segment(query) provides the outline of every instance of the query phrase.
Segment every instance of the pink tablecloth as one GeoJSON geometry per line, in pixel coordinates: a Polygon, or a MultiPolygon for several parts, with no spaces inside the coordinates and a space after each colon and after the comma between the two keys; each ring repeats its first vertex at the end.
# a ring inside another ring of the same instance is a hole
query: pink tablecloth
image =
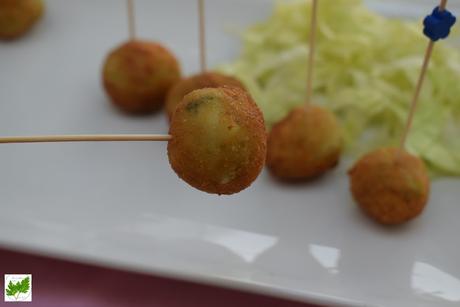
{"type": "MultiPolygon", "coordinates": [[[[132,306],[141,307],[145,306],[154,307],[236,307],[256,306],[265,307],[314,307],[308,305],[229,290],[138,274],[90,266],[14,252],[0,249],[0,269],[2,292],[4,289],[3,274],[10,273],[33,273],[33,303],[20,303],[19,305],[51,307],[55,306],[64,307],[79,306],[95,307],[132,306]]],[[[3,303],[3,294],[0,300],[0,306],[12,306],[12,304],[3,303]]]]}

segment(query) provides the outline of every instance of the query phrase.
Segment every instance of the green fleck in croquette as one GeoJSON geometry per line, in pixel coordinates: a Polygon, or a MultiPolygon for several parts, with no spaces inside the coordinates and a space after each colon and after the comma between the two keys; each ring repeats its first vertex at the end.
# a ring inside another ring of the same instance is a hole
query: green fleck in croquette
{"type": "Polygon", "coordinates": [[[166,111],[169,119],[171,119],[178,104],[183,100],[184,96],[195,90],[199,89],[208,88],[214,88],[221,87],[225,85],[229,86],[238,87],[244,89],[244,85],[239,81],[235,78],[218,73],[211,72],[207,72],[187,78],[180,81],[172,87],[167,96],[166,105],[166,111]]]}

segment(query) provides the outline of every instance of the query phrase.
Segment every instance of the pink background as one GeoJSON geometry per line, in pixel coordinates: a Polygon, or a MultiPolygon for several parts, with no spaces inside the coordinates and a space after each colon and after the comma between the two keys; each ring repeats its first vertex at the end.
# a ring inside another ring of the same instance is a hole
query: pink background
{"type": "MultiPolygon", "coordinates": [[[[33,303],[19,303],[19,305],[51,307],[55,306],[64,307],[94,307],[134,306],[139,307],[147,306],[154,307],[204,307],[209,306],[218,307],[314,307],[314,306],[230,290],[139,274],[85,265],[43,257],[36,256],[0,249],[0,268],[2,291],[4,291],[4,274],[9,273],[15,274],[31,273],[33,282],[33,303]]],[[[13,306],[9,303],[4,303],[3,295],[0,299],[0,306],[13,306]]]]}

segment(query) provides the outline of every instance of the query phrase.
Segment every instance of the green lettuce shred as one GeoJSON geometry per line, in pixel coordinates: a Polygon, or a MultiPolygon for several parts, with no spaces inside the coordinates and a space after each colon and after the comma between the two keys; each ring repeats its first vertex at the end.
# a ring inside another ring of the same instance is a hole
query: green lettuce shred
{"type": "MultiPolygon", "coordinates": [[[[415,23],[381,16],[367,8],[360,0],[322,0],[319,14],[318,47],[315,71],[314,102],[332,110],[341,121],[348,153],[356,157],[376,147],[397,145],[406,121],[410,103],[421,67],[428,38],[423,36],[420,22],[415,23]]],[[[221,71],[238,77],[247,87],[261,108],[269,127],[285,117],[291,109],[305,102],[309,23],[311,8],[310,1],[277,1],[272,16],[265,21],[251,27],[243,33],[243,51],[238,59],[221,67],[221,71]]],[[[441,42],[436,45],[431,64],[414,123],[407,145],[409,151],[423,158],[432,172],[438,175],[460,176],[460,50],[441,42]]]]}

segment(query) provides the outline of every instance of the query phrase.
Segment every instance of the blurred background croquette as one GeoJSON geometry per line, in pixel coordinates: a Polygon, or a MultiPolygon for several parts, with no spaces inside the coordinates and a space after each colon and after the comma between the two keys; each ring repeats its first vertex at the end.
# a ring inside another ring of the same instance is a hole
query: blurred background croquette
{"type": "Polygon", "coordinates": [[[0,0],[0,39],[12,39],[20,37],[31,29],[44,13],[44,5],[43,0],[0,0]]]}
{"type": "Polygon", "coordinates": [[[180,80],[181,76],[180,66],[174,55],[167,49],[161,45],[156,43],[136,40],[125,43],[111,52],[106,59],[103,69],[103,83],[107,93],[110,97],[113,103],[121,110],[129,114],[149,114],[159,109],[163,106],[167,93],[174,84],[180,80]]]}
{"type": "Polygon", "coordinates": [[[285,119],[274,125],[269,135],[268,142],[268,147],[267,166],[274,176],[282,180],[306,180],[318,177],[338,164],[342,150],[342,139],[340,127],[334,115],[330,112],[318,106],[311,105],[304,107],[299,107],[293,110],[285,119]]]}
{"type": "Polygon", "coordinates": [[[430,180],[423,161],[417,157],[397,148],[383,148],[370,153],[359,160],[349,173],[351,184],[351,190],[354,197],[360,208],[368,215],[379,223],[391,225],[404,223],[420,215],[423,211],[427,203],[430,192],[430,180]]]}

